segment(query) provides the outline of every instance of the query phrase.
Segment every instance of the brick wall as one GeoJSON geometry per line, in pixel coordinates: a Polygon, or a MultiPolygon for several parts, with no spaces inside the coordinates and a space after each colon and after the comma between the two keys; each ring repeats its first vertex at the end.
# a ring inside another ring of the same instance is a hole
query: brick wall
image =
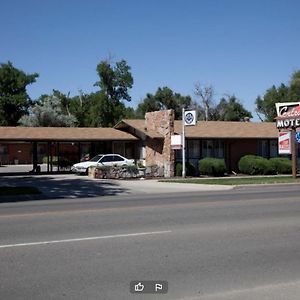
{"type": "Polygon", "coordinates": [[[32,147],[30,143],[17,143],[15,144],[7,144],[8,156],[9,158],[7,162],[9,164],[26,164],[31,163],[32,159],[32,147]]]}
{"type": "Polygon", "coordinates": [[[159,111],[146,113],[145,118],[145,123],[147,130],[153,130],[159,133],[163,136],[163,139],[155,139],[147,138],[146,143],[146,165],[149,166],[156,165],[163,169],[164,177],[174,177],[174,150],[171,149],[171,137],[174,133],[174,110],[165,110],[163,111],[159,111]]]}

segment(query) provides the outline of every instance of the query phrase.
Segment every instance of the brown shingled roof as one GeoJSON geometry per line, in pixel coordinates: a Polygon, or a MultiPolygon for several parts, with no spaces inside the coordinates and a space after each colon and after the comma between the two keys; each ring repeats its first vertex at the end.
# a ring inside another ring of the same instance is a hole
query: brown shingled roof
{"type": "Polygon", "coordinates": [[[163,135],[162,135],[156,131],[147,129],[145,124],[145,120],[139,119],[125,119],[121,121],[113,128],[119,129],[123,129],[127,127],[131,127],[136,129],[147,136],[148,136],[151,138],[163,138],[163,135]]]}
{"type": "Polygon", "coordinates": [[[30,141],[91,141],[114,140],[136,140],[138,139],[129,133],[125,132],[112,128],[76,128],[54,127],[0,127],[0,140],[30,141]]]}
{"type": "MultiPolygon", "coordinates": [[[[186,134],[186,138],[278,138],[278,130],[276,127],[276,123],[270,122],[239,122],[217,121],[199,121],[196,126],[185,126],[186,134]]],[[[120,129],[128,127],[134,128],[153,138],[162,138],[162,135],[154,131],[150,131],[145,128],[145,121],[136,119],[130,120],[126,119],[117,124],[114,128],[120,129]]],[[[174,123],[175,129],[175,133],[180,134],[182,129],[181,128],[181,120],[176,120],[174,123]]]]}
{"type": "MultiPolygon", "coordinates": [[[[216,121],[199,121],[196,126],[185,126],[186,134],[186,138],[278,138],[278,130],[276,127],[276,123],[270,122],[238,122],[216,121]]],[[[181,133],[181,121],[175,121],[175,132],[179,134],[181,133]]]]}
{"type": "MultiPolygon", "coordinates": [[[[29,141],[90,141],[113,140],[137,140],[137,138],[131,134],[120,130],[129,127],[133,128],[152,138],[162,138],[162,135],[155,131],[145,129],[145,120],[123,120],[116,125],[115,128],[76,128],[54,127],[0,127],[0,140],[29,141]]],[[[195,126],[186,126],[186,137],[189,138],[274,138],[278,138],[278,130],[275,123],[267,122],[237,122],[215,121],[201,121],[195,126]]],[[[175,133],[181,134],[181,121],[175,120],[175,133]]]]}

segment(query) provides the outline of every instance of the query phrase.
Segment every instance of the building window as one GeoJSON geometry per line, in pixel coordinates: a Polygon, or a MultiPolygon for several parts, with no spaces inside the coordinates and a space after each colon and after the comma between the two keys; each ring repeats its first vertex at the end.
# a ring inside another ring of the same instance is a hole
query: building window
{"type": "Polygon", "coordinates": [[[259,141],[259,156],[261,156],[265,158],[269,158],[269,141],[267,140],[263,140],[259,141]]]}
{"type": "Polygon", "coordinates": [[[270,143],[270,155],[271,159],[273,157],[277,157],[278,155],[278,141],[276,140],[271,140],[270,143]]]}
{"type": "Polygon", "coordinates": [[[224,142],[220,140],[216,140],[215,142],[214,140],[214,157],[217,158],[224,158],[224,142]]]}
{"type": "Polygon", "coordinates": [[[196,159],[200,157],[200,140],[187,140],[187,146],[188,158],[192,159],[196,159]]]}
{"type": "Polygon", "coordinates": [[[181,149],[179,150],[175,150],[176,161],[180,161],[178,160],[182,161],[182,150],[181,149]]]}
{"type": "Polygon", "coordinates": [[[0,154],[8,154],[8,152],[7,145],[0,145],[0,154]]]}
{"type": "MultiPolygon", "coordinates": [[[[224,158],[224,141],[220,140],[194,140],[190,139],[192,140],[187,140],[186,149],[186,159],[191,163],[197,162],[199,159],[207,157],[220,158],[224,158]]],[[[183,160],[182,159],[182,150],[175,150],[176,160],[177,161],[183,160]]]]}
{"type": "Polygon", "coordinates": [[[203,140],[202,145],[202,157],[213,157],[213,141],[211,140],[203,140]]]}
{"type": "Polygon", "coordinates": [[[125,155],[125,147],[124,142],[113,142],[113,153],[119,154],[123,156],[125,155]]]}
{"type": "Polygon", "coordinates": [[[135,157],[135,144],[131,142],[127,142],[129,143],[125,143],[125,157],[130,159],[134,159],[135,157]]]}
{"type": "Polygon", "coordinates": [[[202,145],[202,156],[203,158],[208,157],[220,158],[224,158],[224,141],[218,140],[203,140],[202,145]]]}

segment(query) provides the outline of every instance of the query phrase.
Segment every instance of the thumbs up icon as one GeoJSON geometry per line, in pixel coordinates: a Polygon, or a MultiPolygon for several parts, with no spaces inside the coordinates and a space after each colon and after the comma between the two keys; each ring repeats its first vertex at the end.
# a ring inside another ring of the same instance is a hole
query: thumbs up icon
{"type": "Polygon", "coordinates": [[[135,291],[138,292],[142,292],[143,291],[145,286],[140,282],[139,283],[135,285],[135,291]]]}

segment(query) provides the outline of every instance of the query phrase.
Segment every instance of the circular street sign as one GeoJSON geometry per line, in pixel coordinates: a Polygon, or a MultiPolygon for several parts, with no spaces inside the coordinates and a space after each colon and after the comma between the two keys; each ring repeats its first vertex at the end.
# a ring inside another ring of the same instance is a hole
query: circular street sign
{"type": "Polygon", "coordinates": [[[186,113],[185,118],[186,125],[187,124],[193,124],[194,120],[194,116],[193,113],[190,112],[186,113]]]}

